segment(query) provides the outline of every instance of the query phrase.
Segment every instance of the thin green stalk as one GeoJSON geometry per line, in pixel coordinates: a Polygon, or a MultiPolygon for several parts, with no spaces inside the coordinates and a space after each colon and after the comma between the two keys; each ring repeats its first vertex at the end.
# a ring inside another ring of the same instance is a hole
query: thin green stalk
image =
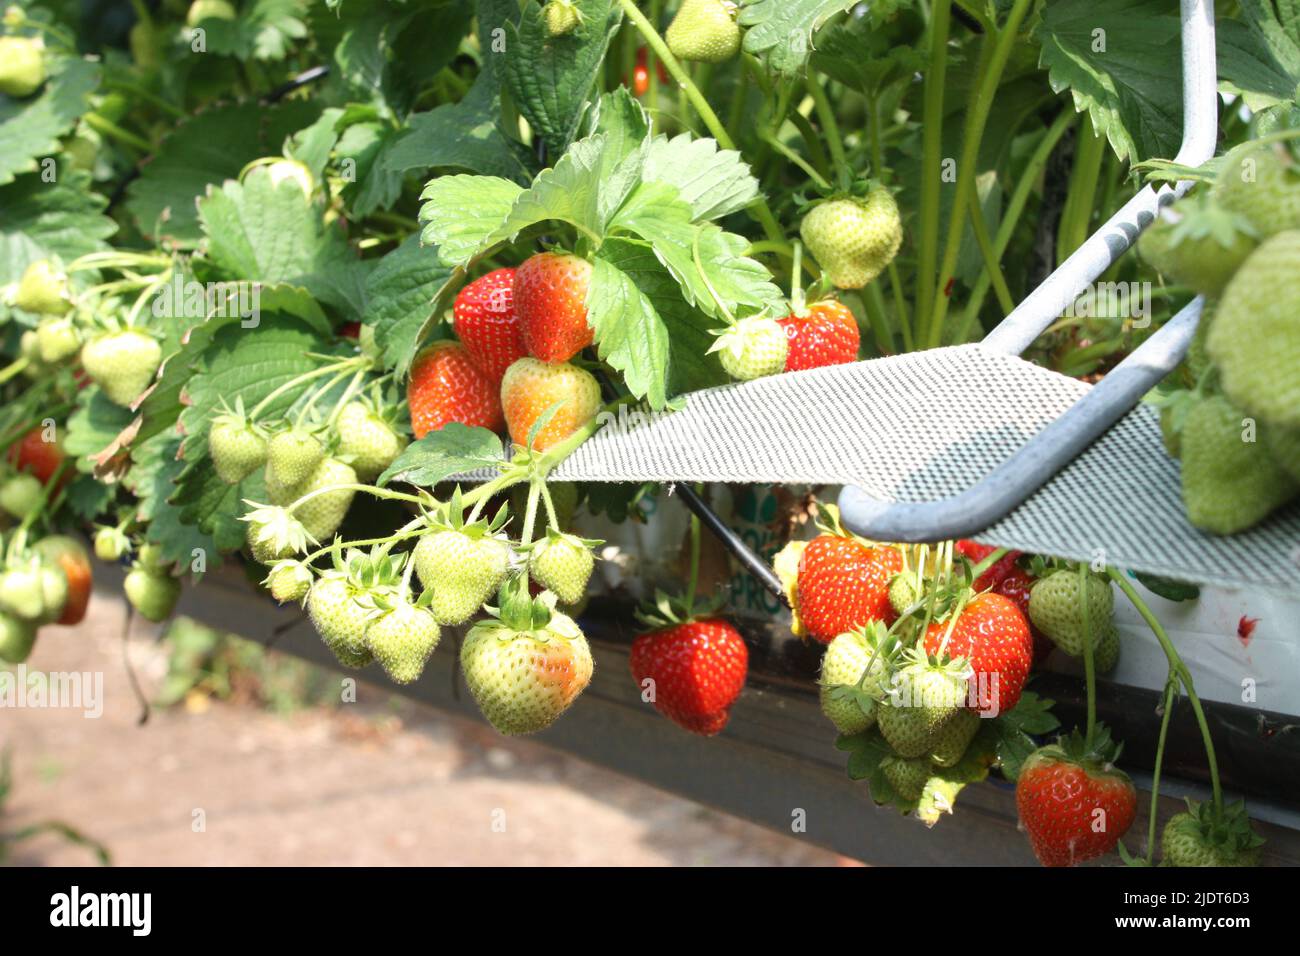
{"type": "Polygon", "coordinates": [[[143,153],[153,152],[153,144],[147,140],[125,129],[94,112],[84,114],[83,119],[90,127],[103,134],[143,153]]]}
{"type": "Polygon", "coordinates": [[[1057,235],[1057,264],[1063,262],[1087,239],[1102,163],[1107,151],[1107,139],[1095,133],[1089,116],[1086,112],[1081,115],[1081,122],[1076,139],[1076,151],[1066,198],[1057,235]]]}
{"type": "MultiPolygon", "coordinates": [[[[688,615],[694,613],[701,553],[701,523],[698,515],[692,512],[690,523],[690,572],[686,597],[686,606],[688,615]]],[[[696,484],[695,489],[697,496],[703,496],[703,484],[696,484]]]]}
{"type": "Polygon", "coordinates": [[[334,373],[346,366],[355,366],[359,360],[355,358],[350,358],[340,362],[330,363],[299,375],[283,383],[260,401],[248,414],[249,420],[253,419],[272,402],[287,392],[308,382],[325,375],[334,373]]]}
{"type": "Polygon", "coordinates": [[[831,189],[831,183],[801,156],[791,148],[782,143],[775,135],[768,133],[762,137],[763,141],[791,162],[797,166],[817,185],[823,189],[831,189]]]}
{"type": "MultiPolygon", "coordinates": [[[[993,245],[996,257],[1000,260],[1004,254],[1029,198],[1052,152],[1064,134],[1076,120],[1076,115],[1071,108],[1065,108],[1058,115],[1039,142],[1018,179],[999,226],[993,245]]],[[[972,291],[959,332],[959,341],[965,341],[973,324],[977,319],[991,282],[989,274],[981,274],[972,291]]]]}
{"type": "Polygon", "coordinates": [[[1087,596],[1088,592],[1090,569],[1087,562],[1080,562],[1078,570],[1079,580],[1079,593],[1083,596],[1081,602],[1081,614],[1084,640],[1083,651],[1087,698],[1087,709],[1085,739],[1085,750],[1091,751],[1095,737],[1096,723],[1096,677],[1094,655],[1092,623],[1090,619],[1090,601],[1087,596]]]}
{"type": "Polygon", "coordinates": [[[520,545],[527,545],[532,542],[535,522],[540,494],[541,485],[545,479],[531,481],[523,528],[520,538],[520,545]]]}
{"type": "Polygon", "coordinates": [[[383,537],[345,541],[338,540],[315,551],[305,556],[301,561],[305,564],[310,564],[327,554],[336,551],[353,548],[357,548],[396,542],[425,533],[425,521],[422,515],[413,519],[393,533],[383,537]]]}
{"type": "Polygon", "coordinates": [[[0,372],[0,386],[23,372],[31,363],[30,358],[23,356],[13,361],[0,372]]]}
{"type": "Polygon", "coordinates": [[[845,152],[842,136],[831,105],[826,93],[816,76],[809,72],[806,78],[806,83],[813,100],[818,119],[828,143],[832,162],[841,175],[852,176],[845,152]]]}
{"type": "Polygon", "coordinates": [[[936,0],[929,22],[930,36],[929,63],[925,74],[923,100],[921,189],[918,231],[918,260],[916,278],[916,315],[922,325],[916,329],[918,340],[924,340],[924,324],[931,313],[937,266],[940,201],[942,132],[947,60],[947,46],[951,16],[951,0],[936,0]]]}
{"type": "Polygon", "coordinates": [[[884,300],[878,284],[873,282],[864,288],[862,300],[879,354],[888,355],[895,353],[895,346],[884,309],[884,300]]]}
{"type": "Polygon", "coordinates": [[[966,204],[972,202],[979,148],[998,87],[1018,34],[1020,25],[1032,4],[1032,0],[1015,0],[1006,22],[994,44],[990,34],[981,46],[980,65],[977,69],[980,80],[973,93],[964,128],[962,148],[958,162],[956,189],[950,215],[943,256],[935,284],[933,306],[924,343],[930,348],[942,345],[942,332],[950,298],[944,291],[955,269],[966,218],[966,204]]]}
{"type": "Polygon", "coordinates": [[[789,118],[791,122],[798,130],[809,155],[809,161],[823,181],[829,181],[833,174],[832,167],[820,138],[808,119],[799,110],[795,110],[790,113],[789,118]]]}
{"type": "Polygon", "coordinates": [[[1107,573],[1125,594],[1151,629],[1167,658],[1171,673],[1177,676],[1187,695],[1197,721],[1202,736],[1213,793],[1213,804],[1216,817],[1222,814],[1223,800],[1215,750],[1200,700],[1195,691],[1192,676],[1161,624],[1124,575],[1114,567],[1107,567],[1107,573]]]}
{"type": "Polygon", "coordinates": [[[976,202],[970,202],[968,209],[973,232],[982,257],[984,261],[985,273],[990,277],[1000,306],[1005,314],[1009,314],[1015,307],[1000,264],[1000,258],[994,250],[980,204],[976,202]]]}
{"type": "Polygon", "coordinates": [[[972,573],[972,580],[977,580],[986,571],[1007,554],[1008,548],[997,548],[973,566],[972,573]]]}
{"type": "MultiPolygon", "coordinates": [[[[903,286],[896,260],[891,260],[887,268],[887,275],[895,311],[903,338],[904,350],[910,352],[914,347],[914,338],[911,315],[903,295],[903,286]]],[[[881,176],[884,164],[878,91],[873,91],[868,97],[867,117],[868,121],[868,136],[872,175],[881,176]]]]}
{"type": "Polygon", "coordinates": [[[1157,817],[1161,771],[1168,730],[1178,685],[1178,680],[1171,672],[1166,683],[1163,700],[1163,710],[1156,751],[1151,784],[1146,860],[1148,865],[1153,865],[1156,841],[1157,817]]]}
{"type": "Polygon", "coordinates": [[[305,494],[287,506],[286,510],[291,513],[307,502],[325,494],[348,490],[364,492],[381,499],[400,501],[417,504],[423,504],[424,499],[418,496],[391,490],[363,483],[341,483],[330,485],[315,489],[305,494]]]}
{"type": "Polygon", "coordinates": [[[167,101],[138,85],[113,78],[106,78],[103,85],[109,89],[119,90],[126,93],[130,93],[132,97],[149,103],[177,118],[183,118],[189,115],[179,107],[167,101]]]}

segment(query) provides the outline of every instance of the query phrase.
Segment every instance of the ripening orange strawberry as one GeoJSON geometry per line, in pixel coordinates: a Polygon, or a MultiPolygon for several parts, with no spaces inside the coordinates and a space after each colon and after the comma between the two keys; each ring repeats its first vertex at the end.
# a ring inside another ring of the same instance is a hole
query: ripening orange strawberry
{"type": "Polygon", "coordinates": [[[530,431],[541,416],[554,405],[560,405],[539,431],[532,446],[537,450],[543,450],[571,435],[596,415],[601,403],[599,384],[591,374],[571,364],[553,364],[527,357],[516,361],[506,372],[501,385],[501,402],[511,440],[520,446],[527,446],[530,431]]]}

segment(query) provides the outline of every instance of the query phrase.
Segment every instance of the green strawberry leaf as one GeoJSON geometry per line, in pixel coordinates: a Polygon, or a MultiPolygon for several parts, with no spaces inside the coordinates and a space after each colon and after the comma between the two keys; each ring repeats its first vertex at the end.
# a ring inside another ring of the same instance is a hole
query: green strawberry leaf
{"type": "Polygon", "coordinates": [[[205,33],[204,40],[207,53],[235,57],[241,60],[253,59],[267,61],[283,60],[293,48],[293,41],[304,39],[308,35],[307,27],[302,18],[306,15],[307,3],[303,0],[254,0],[244,6],[237,18],[230,20],[207,18],[200,24],[205,33]]]}
{"type": "Polygon", "coordinates": [[[622,10],[613,0],[574,0],[583,20],[570,35],[556,38],[549,37],[537,0],[527,0],[521,16],[504,24],[504,82],[519,110],[541,137],[552,155],[558,155],[566,149],[578,130],[585,105],[602,73],[601,64],[610,41],[621,23],[622,10]]]}
{"type": "Polygon", "coordinates": [[[90,473],[95,465],[93,457],[113,443],[119,435],[136,417],[135,413],[109,400],[98,386],[92,384],[86,387],[76,408],[68,417],[64,443],[65,454],[76,457],[76,467],[79,472],[90,473]]]}
{"type": "Polygon", "coordinates": [[[1291,0],[1275,3],[1264,0],[1245,0],[1240,4],[1239,19],[1219,19],[1216,24],[1216,54],[1221,90],[1241,95],[1250,109],[1257,112],[1274,105],[1294,103],[1300,82],[1300,11],[1291,0]]]}
{"type": "Polygon", "coordinates": [[[783,315],[785,299],[765,267],[743,255],[749,246],[748,240],[707,223],[693,223],[691,207],[681,200],[675,188],[661,182],[648,182],[638,187],[609,224],[610,231],[628,231],[650,242],[656,254],[681,286],[681,293],[687,302],[713,318],[721,313],[715,297],[734,315],[769,311],[783,315]]]}
{"type": "Polygon", "coordinates": [[[684,303],[679,287],[646,242],[612,238],[603,244],[594,262],[592,280],[587,299],[588,315],[600,357],[622,373],[632,394],[647,399],[653,409],[665,408],[668,397],[727,381],[716,356],[706,353],[713,340],[705,315],[684,303]]]}
{"type": "Polygon", "coordinates": [[[501,439],[488,429],[477,427],[472,428],[454,421],[410,444],[378,479],[377,484],[382,486],[394,481],[430,487],[455,475],[483,468],[496,466],[503,461],[503,448],[501,439]]]}
{"type": "Polygon", "coordinates": [[[307,100],[293,100],[269,107],[255,101],[212,107],[177,127],[127,190],[127,206],[142,233],[183,248],[197,246],[203,237],[195,200],[204,195],[207,187],[238,175],[245,165],[256,158],[278,154],[287,136],[312,123],[320,114],[320,105],[307,100]]]}
{"type": "Polygon", "coordinates": [[[1200,588],[1194,584],[1140,572],[1133,572],[1135,578],[1145,587],[1152,592],[1165,599],[1177,602],[1196,600],[1200,594],[1200,588]]]}
{"type": "Polygon", "coordinates": [[[159,433],[134,447],[132,454],[133,466],[124,477],[123,484],[137,498],[136,519],[146,523],[146,540],[161,546],[164,560],[189,566],[195,549],[202,550],[209,571],[221,565],[221,556],[213,538],[199,530],[194,524],[182,521],[182,508],[168,500],[176,489],[176,482],[186,467],[186,462],[179,457],[182,437],[174,431],[159,433]]]}
{"type": "Polygon", "coordinates": [[[100,70],[98,65],[87,60],[70,57],[52,57],[51,74],[42,91],[31,100],[0,97],[0,185],[11,183],[17,175],[37,170],[40,166],[39,158],[59,152],[59,137],[71,130],[77,120],[88,108],[90,95],[99,84],[100,70]]]}
{"type": "Polygon", "coordinates": [[[689,206],[693,221],[714,220],[743,209],[759,195],[760,186],[737,151],[720,150],[716,141],[708,138],[693,139],[686,133],[670,139],[663,136],[655,137],[647,149],[641,178],[646,182],[662,182],[674,187],[679,198],[689,206]]]}
{"type": "Polygon", "coordinates": [[[789,76],[799,74],[804,68],[813,49],[812,35],[831,17],[855,6],[857,0],[752,0],[741,8],[739,23],[746,28],[743,46],[745,52],[765,60],[772,71],[789,76]]]}
{"type": "MultiPolygon", "coordinates": [[[[90,190],[90,176],[59,166],[53,182],[45,182],[39,174],[27,174],[0,188],[0,287],[18,282],[30,262],[57,255],[66,264],[77,257],[106,248],[105,240],[116,231],[116,223],[102,214],[107,200],[90,190]]],[[[0,322],[12,313],[0,296],[0,322]]]]}
{"type": "Polygon", "coordinates": [[[526,181],[532,168],[519,144],[505,136],[500,127],[500,94],[494,74],[486,71],[480,73],[471,89],[459,102],[440,106],[430,111],[411,115],[406,127],[387,147],[380,162],[384,170],[403,175],[411,171],[438,168],[459,169],[518,182],[526,181]]]}
{"type": "Polygon", "coordinates": [[[997,736],[995,751],[1003,775],[1010,781],[1015,781],[1024,762],[1040,745],[1029,735],[1042,736],[1060,727],[1059,720],[1049,711],[1055,702],[1049,699],[1040,697],[1032,691],[1024,691],[1015,708],[994,718],[990,722],[997,736]]]}
{"type": "Polygon", "coordinates": [[[418,237],[412,236],[381,259],[366,283],[366,322],[374,327],[376,342],[382,348],[386,366],[394,368],[399,376],[405,375],[428,326],[436,314],[437,303],[448,288],[456,271],[441,261],[438,249],[422,246],[418,237]]]}
{"type": "Polygon", "coordinates": [[[1076,110],[1089,112],[1095,132],[1106,136],[1117,158],[1127,161],[1174,156],[1181,142],[1182,85],[1169,79],[1181,76],[1180,22],[1177,8],[1160,0],[1102,0],[1084,5],[1070,0],[1047,0],[1036,35],[1041,45],[1040,64],[1048,70],[1051,87],[1057,91],[1070,90],[1076,110]]]}
{"type": "Polygon", "coordinates": [[[436,246],[443,261],[454,266],[463,266],[469,263],[491,235],[498,230],[510,215],[515,203],[526,190],[509,180],[498,177],[466,175],[440,176],[430,181],[421,194],[423,202],[419,216],[424,225],[421,238],[426,245],[436,246]]]}
{"type": "Polygon", "coordinates": [[[67,506],[77,518],[87,522],[92,521],[109,508],[116,496],[116,486],[103,482],[88,474],[79,474],[67,485],[65,501],[67,506]]]}

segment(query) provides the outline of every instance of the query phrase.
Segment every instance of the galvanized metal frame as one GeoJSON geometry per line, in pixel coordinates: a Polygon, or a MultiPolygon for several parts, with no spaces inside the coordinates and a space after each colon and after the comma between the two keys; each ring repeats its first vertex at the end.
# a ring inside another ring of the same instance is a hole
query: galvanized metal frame
{"type": "MultiPolygon", "coordinates": [[[[839,498],[841,520],[853,532],[878,540],[921,542],[958,538],[980,532],[1016,508],[1129,411],[1145,394],[1183,359],[1190,344],[1204,301],[1198,297],[1104,378],[1089,394],[976,484],[951,497],[927,502],[886,502],[871,497],[858,487],[845,487],[839,498]]],[[[1192,183],[1184,181],[1171,186],[1145,187],[1063,263],[982,341],[983,347],[1014,355],[1024,351],[1071,302],[1132,246],[1162,208],[1184,194],[1192,183]]],[[[1213,156],[1217,135],[1217,81],[1213,0],[1181,0],[1184,122],[1183,141],[1175,160],[1183,165],[1197,166],[1213,156]]]]}

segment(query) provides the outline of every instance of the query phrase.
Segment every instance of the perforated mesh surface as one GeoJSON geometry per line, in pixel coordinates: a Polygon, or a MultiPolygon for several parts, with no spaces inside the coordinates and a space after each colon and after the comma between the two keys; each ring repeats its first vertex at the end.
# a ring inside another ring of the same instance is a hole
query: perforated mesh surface
{"type": "MultiPolygon", "coordinates": [[[[1086,392],[1088,385],[1016,358],[971,344],[780,376],[693,393],[682,411],[647,418],[617,417],[555,470],[556,479],[587,481],[696,481],[855,484],[882,501],[927,501],[956,494],[979,481],[1086,392]]],[[[1163,452],[1156,415],[1140,406],[1022,505],[979,537],[1006,547],[1087,560],[1100,550],[1113,565],[1190,580],[1298,591],[1297,551],[1300,547],[1300,507],[1294,506],[1252,532],[1223,539],[1205,535],[1188,525],[1180,501],[1177,465],[1163,452]]]]}

